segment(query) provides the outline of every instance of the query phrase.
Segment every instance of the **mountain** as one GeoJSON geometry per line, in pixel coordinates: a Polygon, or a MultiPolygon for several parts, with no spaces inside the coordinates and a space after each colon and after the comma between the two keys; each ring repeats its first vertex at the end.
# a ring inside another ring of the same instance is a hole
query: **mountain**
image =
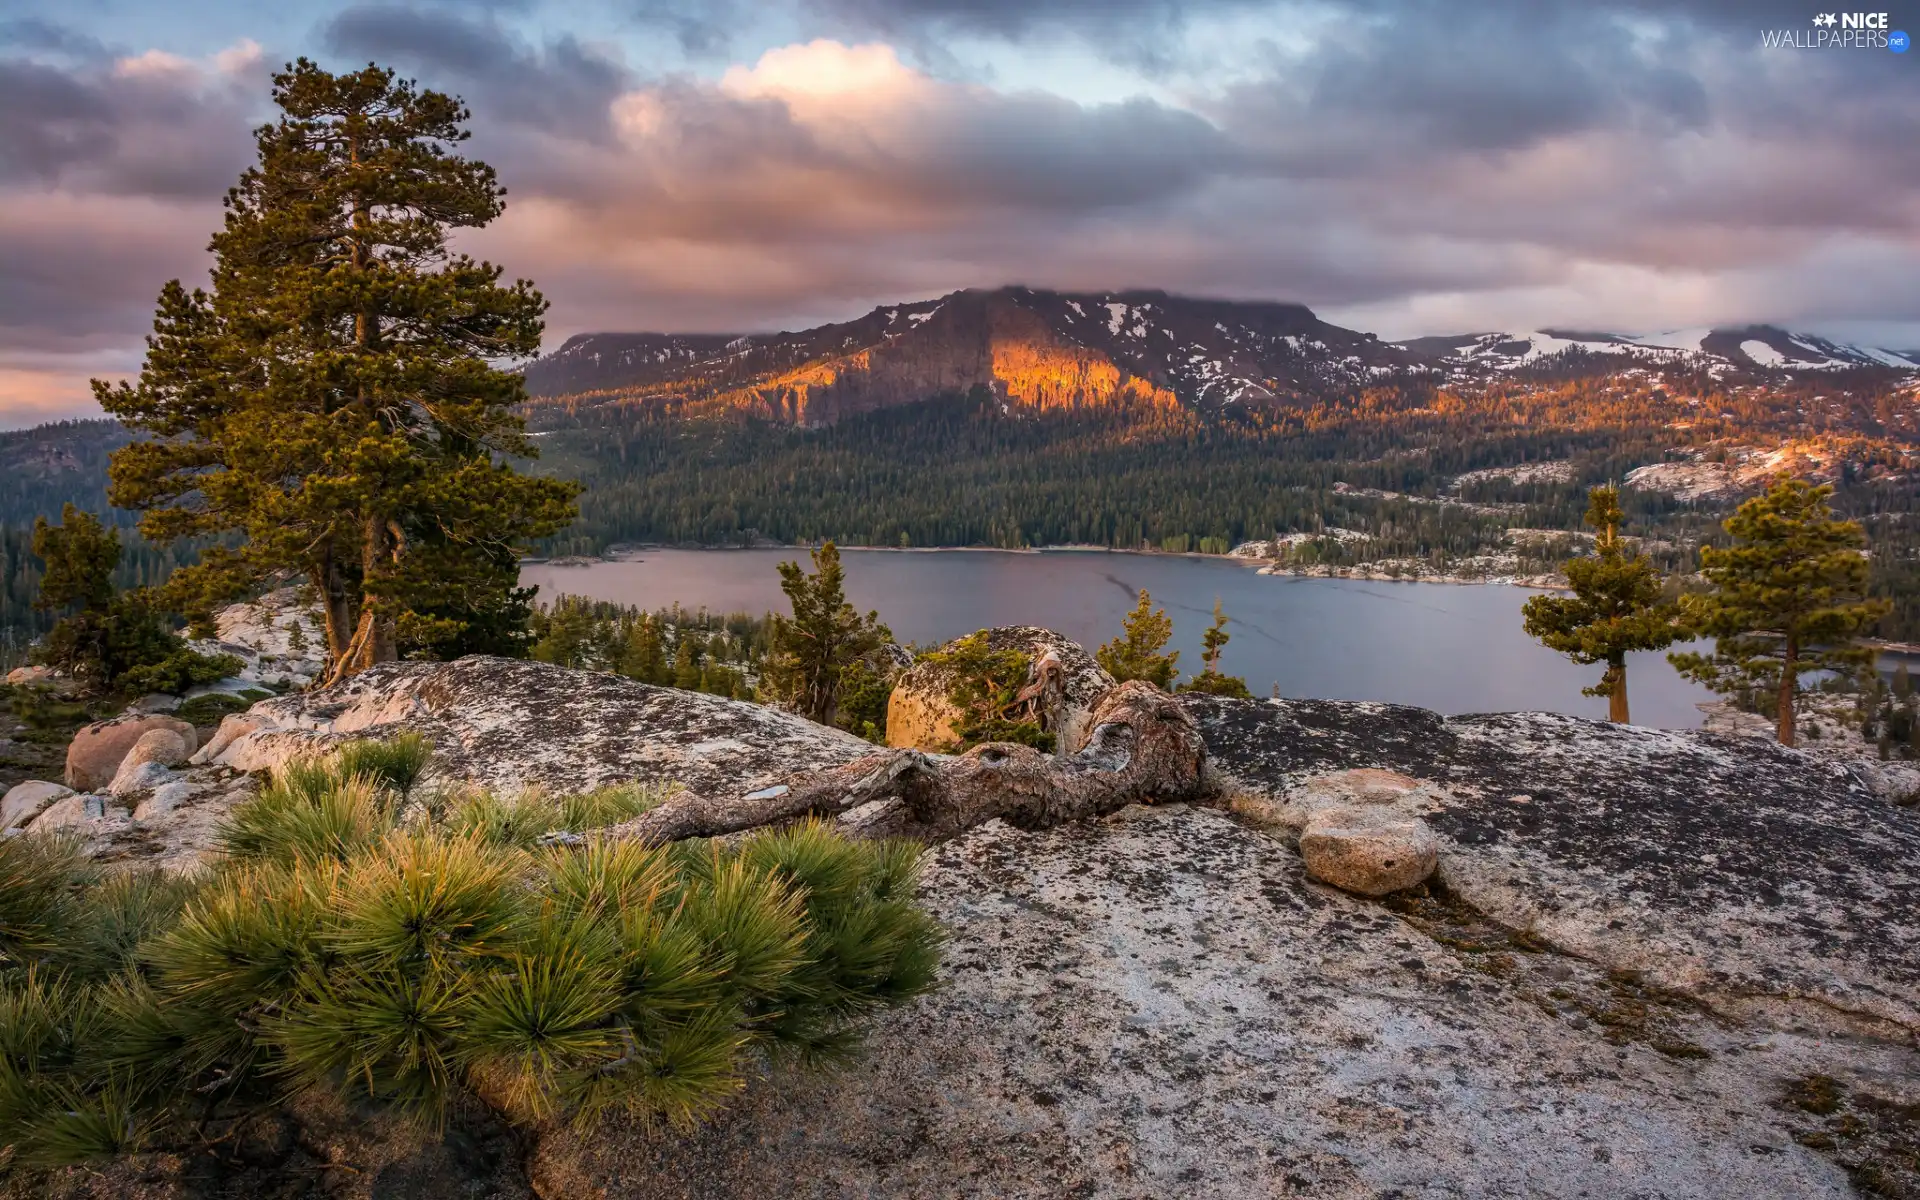
{"type": "Polygon", "coordinates": [[[1920,370],[1920,352],[1900,352],[1840,343],[1811,334],[1793,333],[1768,324],[1728,328],[1696,328],[1640,337],[1550,329],[1524,333],[1502,332],[1416,339],[1396,344],[1411,352],[1435,358],[1454,371],[1511,371],[1555,361],[1565,362],[1601,355],[1621,364],[1704,369],[1711,375],[1888,368],[1901,371],[1920,370]]]}
{"type": "Polygon", "coordinates": [[[1770,326],[1691,330],[1646,337],[1554,330],[1430,337],[1394,343],[1323,321],[1304,305],[1191,298],[1156,291],[1065,293],[1010,287],[877,308],[855,321],[769,335],[608,333],[579,335],[525,370],[529,391],[538,400],[614,401],[685,413],[738,412],[813,428],[864,412],[982,388],[1009,408],[1076,409],[1141,402],[1202,412],[1269,407],[1350,395],[1372,387],[1490,382],[1519,371],[1607,373],[1635,367],[1696,373],[1727,380],[1786,378],[1803,371],[1920,371],[1920,355],[1847,345],[1770,326]]]}
{"type": "Polygon", "coordinates": [[[1006,404],[1043,409],[1097,407],[1117,402],[1140,402],[1208,411],[1353,390],[1385,377],[1432,374],[1437,367],[1423,355],[1320,320],[1305,305],[1192,299],[1157,291],[1069,294],[1012,287],[991,291],[961,291],[933,300],[877,308],[856,321],[764,336],[607,334],[578,335],[525,371],[530,393],[537,398],[591,394],[694,412],[735,410],[811,426],[884,407],[984,387],[1006,404]]]}
{"type": "Polygon", "coordinates": [[[119,422],[106,420],[60,421],[20,431],[0,432],[0,525],[30,526],[37,515],[49,514],[57,520],[63,504],[70,501],[93,512],[103,512],[106,506],[106,464],[110,453],[131,439],[119,422]]]}

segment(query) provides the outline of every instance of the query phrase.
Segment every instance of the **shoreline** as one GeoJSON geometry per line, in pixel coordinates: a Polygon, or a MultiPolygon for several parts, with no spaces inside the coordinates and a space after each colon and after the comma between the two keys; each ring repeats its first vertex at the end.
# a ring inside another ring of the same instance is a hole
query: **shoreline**
{"type": "MultiPolygon", "coordinates": [[[[980,546],[885,546],[846,544],[839,549],[850,552],[910,554],[970,553],[1038,556],[1048,554],[1110,554],[1149,557],[1200,559],[1230,563],[1266,576],[1390,583],[1421,583],[1460,586],[1510,586],[1542,591],[1565,591],[1567,586],[1550,575],[1397,574],[1372,570],[1365,563],[1350,567],[1309,566],[1297,567],[1279,565],[1269,559],[1192,551],[1169,551],[1146,548],[1116,548],[1090,544],[1069,544],[1015,548],[980,546]]],[[[553,558],[520,558],[519,567],[546,566],[568,569],[610,563],[640,561],[648,551],[686,551],[694,552],[785,551],[797,554],[817,548],[811,546],[662,544],[623,544],[621,552],[602,556],[561,556],[553,558]]]]}

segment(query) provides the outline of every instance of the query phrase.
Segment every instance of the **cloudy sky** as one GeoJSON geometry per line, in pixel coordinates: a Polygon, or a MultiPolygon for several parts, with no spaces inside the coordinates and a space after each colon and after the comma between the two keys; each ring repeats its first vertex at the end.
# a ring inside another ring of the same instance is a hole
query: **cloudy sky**
{"type": "MultiPolygon", "coordinates": [[[[553,302],[548,344],[594,329],[751,330],[795,328],[965,286],[1126,287],[1303,301],[1331,319],[1390,337],[1549,325],[1637,332],[1762,319],[1902,348],[1920,348],[1920,53],[1762,48],[1763,29],[1812,30],[1802,0],[1328,0],[503,0],[433,5],[234,0],[8,0],[0,17],[0,428],[88,410],[86,378],[136,370],[156,293],[167,278],[203,279],[220,197],[249,159],[274,67],[299,54],[339,68],[376,60],[466,99],[475,113],[472,151],[497,165],[510,193],[507,215],[468,244],[539,284],[553,302]]],[[[1890,23],[1920,32],[1920,5],[1890,23]]]]}

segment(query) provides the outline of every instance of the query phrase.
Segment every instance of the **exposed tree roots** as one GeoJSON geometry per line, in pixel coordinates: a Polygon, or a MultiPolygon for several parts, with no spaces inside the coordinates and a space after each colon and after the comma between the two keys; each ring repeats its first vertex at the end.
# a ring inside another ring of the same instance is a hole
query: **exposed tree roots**
{"type": "Polygon", "coordinates": [[[1015,743],[986,743],[954,757],[907,749],[875,753],[836,768],[806,774],[743,796],[709,796],[685,791],[630,822],[602,831],[602,836],[640,839],[651,844],[734,833],[778,824],[811,815],[835,818],[845,834],[862,838],[905,837],[936,843],[997,817],[1026,830],[1103,816],[1131,804],[1189,800],[1201,794],[1205,746],[1194,719],[1166,693],[1134,680],[1115,687],[1095,707],[1086,744],[1064,759],[1015,743]]]}

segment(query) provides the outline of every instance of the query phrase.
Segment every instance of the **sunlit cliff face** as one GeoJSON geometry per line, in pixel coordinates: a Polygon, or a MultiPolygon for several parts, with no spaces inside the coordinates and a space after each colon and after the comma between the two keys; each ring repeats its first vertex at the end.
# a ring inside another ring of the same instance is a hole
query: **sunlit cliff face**
{"type": "MultiPolygon", "coordinates": [[[[1774,319],[1807,329],[1876,321],[1876,344],[1920,343],[1920,157],[1888,149],[1920,143],[1920,95],[1910,62],[1761,51],[1757,22],[1806,19],[1783,2],[1467,4],[1464,0],[1160,0],[654,1],[617,23],[546,0],[481,10],[295,0],[270,15],[214,6],[157,22],[149,0],[104,0],[78,14],[49,0],[15,0],[25,14],[0,32],[0,422],[84,401],[86,376],[133,370],[161,282],[202,277],[222,194],[248,160],[274,65],[302,52],[341,68],[375,59],[466,98],[474,112],[470,151],[497,165],[510,192],[507,216],[464,244],[537,281],[553,300],[552,342],[587,329],[743,330],[811,327],[891,301],[1014,282],[1082,290],[1152,285],[1190,294],[1301,299],[1341,323],[1394,337],[1495,328],[1657,329],[1774,319]]],[[[1060,363],[1035,375],[1034,396],[1077,395],[1079,369],[1060,363]]]]}

